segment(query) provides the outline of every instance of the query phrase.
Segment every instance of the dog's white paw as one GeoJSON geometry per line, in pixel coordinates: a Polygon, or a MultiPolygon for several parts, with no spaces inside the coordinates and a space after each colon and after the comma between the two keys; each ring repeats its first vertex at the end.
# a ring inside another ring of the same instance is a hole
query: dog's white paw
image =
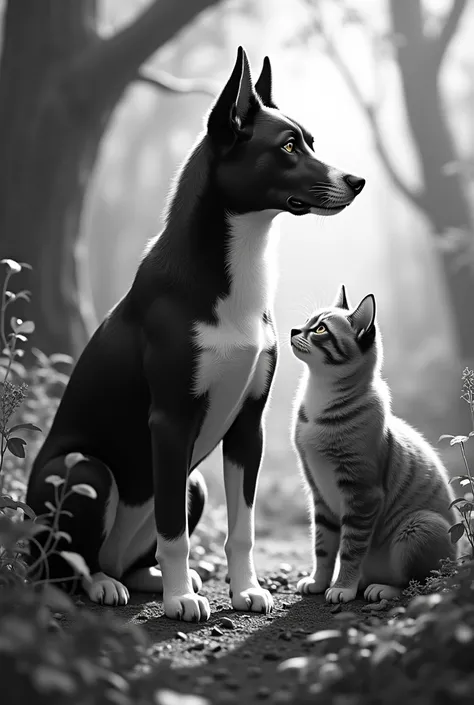
{"type": "Polygon", "coordinates": [[[370,584],[364,592],[364,597],[367,601],[372,602],[376,602],[382,599],[390,600],[396,597],[400,597],[402,590],[397,587],[384,584],[370,584]]]}
{"type": "Polygon", "coordinates": [[[102,573],[97,573],[92,575],[90,580],[83,581],[83,587],[90,600],[96,603],[109,606],[125,605],[129,602],[130,596],[128,589],[121,582],[102,573]]]}
{"type": "Polygon", "coordinates": [[[338,602],[346,603],[351,601],[355,599],[357,592],[357,587],[343,588],[334,586],[327,589],[325,594],[326,602],[331,603],[340,603],[338,602]]]}
{"type": "Polygon", "coordinates": [[[300,579],[297,585],[297,591],[301,594],[319,594],[323,593],[327,590],[329,585],[329,581],[320,579],[319,580],[317,574],[316,577],[306,576],[300,579]]]}
{"type": "Polygon", "coordinates": [[[194,593],[188,593],[182,595],[169,597],[165,596],[163,601],[165,614],[168,618],[185,621],[194,622],[207,621],[210,616],[210,607],[207,599],[194,593]]]}
{"type": "Polygon", "coordinates": [[[233,609],[241,611],[248,611],[269,614],[273,609],[273,598],[269,591],[260,587],[251,587],[247,589],[239,591],[232,591],[231,601],[233,609]]]}

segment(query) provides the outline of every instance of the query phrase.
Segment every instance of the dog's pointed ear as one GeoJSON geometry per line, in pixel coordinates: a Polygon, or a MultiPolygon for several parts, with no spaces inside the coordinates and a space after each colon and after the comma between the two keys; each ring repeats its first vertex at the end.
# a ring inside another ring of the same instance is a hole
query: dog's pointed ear
{"type": "Polygon", "coordinates": [[[236,61],[230,78],[212,108],[207,121],[207,132],[213,143],[218,146],[221,150],[226,151],[232,147],[237,139],[249,139],[252,133],[251,126],[245,124],[252,108],[258,107],[259,102],[253,86],[248,58],[243,48],[239,46],[236,61]]]}
{"type": "Polygon", "coordinates": [[[272,98],[272,71],[269,57],[265,55],[263,62],[263,66],[259,77],[255,85],[255,89],[264,106],[277,109],[277,107],[272,98]]]}
{"type": "Polygon", "coordinates": [[[357,307],[348,317],[349,320],[356,333],[357,341],[362,350],[368,349],[374,341],[375,335],[375,326],[376,306],[374,294],[370,294],[363,298],[357,307]]]}
{"type": "Polygon", "coordinates": [[[341,284],[335,299],[333,303],[333,307],[342,309],[349,310],[350,306],[347,299],[346,290],[344,284],[341,284]]]}

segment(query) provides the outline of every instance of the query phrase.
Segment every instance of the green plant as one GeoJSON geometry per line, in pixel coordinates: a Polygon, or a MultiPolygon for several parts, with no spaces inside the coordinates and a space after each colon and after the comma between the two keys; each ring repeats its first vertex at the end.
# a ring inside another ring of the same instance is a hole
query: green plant
{"type": "MultiPolygon", "coordinates": [[[[74,482],[69,474],[75,458],[69,457],[65,478],[50,474],[45,481],[53,485],[54,501],[45,503],[45,512],[39,516],[23,501],[26,471],[23,465],[17,477],[17,497],[4,491],[6,484],[13,486],[12,477],[19,464],[25,462],[27,441],[18,435],[20,431],[32,438],[40,429],[36,419],[42,418],[47,428],[68,377],[57,367],[70,364],[71,358],[63,355],[44,356],[39,350],[32,349],[36,362],[28,371],[20,361],[24,353],[19,347],[34,330],[33,322],[10,317],[8,333],[7,310],[18,299],[29,301],[29,292],[12,293],[9,289],[10,278],[28,266],[9,259],[1,261],[7,268],[0,306],[0,335],[3,348],[0,360],[0,644],[1,700],[6,705],[24,701],[34,705],[72,703],[112,703],[126,705],[133,702],[128,672],[136,663],[146,642],[143,630],[133,625],[127,625],[108,614],[96,614],[78,609],[69,597],[54,586],[48,575],[48,559],[57,552],[74,568],[75,574],[90,577],[88,568],[81,556],[70,551],[58,551],[58,542],[70,542],[71,538],[59,528],[60,517],[69,514],[64,505],[71,494],[78,493],[96,499],[95,490],[88,485],[74,482]],[[67,632],[62,629],[59,622],[65,614],[68,621],[67,632]],[[34,560],[30,554],[32,547],[37,548],[34,560]]],[[[75,580],[75,576],[57,581],[75,580]]]]}
{"type": "MultiPolygon", "coordinates": [[[[34,332],[34,322],[11,317],[10,322],[11,333],[7,332],[6,314],[9,306],[19,299],[30,300],[30,292],[23,290],[15,294],[8,287],[11,277],[26,268],[30,268],[28,264],[6,259],[1,261],[7,268],[0,305],[0,335],[3,346],[0,368],[3,372],[0,399],[0,584],[7,585],[22,583],[26,581],[33,582],[36,587],[48,581],[48,559],[56,552],[60,540],[72,541],[70,537],[59,529],[60,517],[69,513],[63,506],[68,497],[75,492],[96,499],[96,491],[87,484],[70,484],[69,479],[70,465],[66,465],[66,479],[51,475],[44,480],[54,486],[54,503],[46,502],[46,512],[38,517],[26,503],[2,492],[4,463],[7,451],[17,458],[22,459],[26,457],[26,440],[17,435],[18,431],[42,432],[38,426],[28,421],[11,425],[10,421],[26,400],[29,386],[24,382],[18,383],[10,381],[9,377],[14,374],[21,378],[27,373],[18,360],[25,352],[18,348],[18,343],[27,343],[27,335],[34,332]],[[35,544],[40,556],[33,562],[27,562],[28,544],[35,544]],[[28,519],[22,523],[16,521],[17,510],[21,510],[28,519]],[[45,541],[41,543],[36,538],[41,531],[48,534],[45,541]],[[45,574],[46,578],[38,579],[38,574],[45,574]]],[[[35,351],[39,364],[36,370],[37,377],[57,381],[60,374],[54,367],[55,362],[70,362],[68,356],[55,356],[55,360],[46,357],[39,351],[35,351]]],[[[72,552],[60,551],[60,555],[81,575],[89,576],[89,571],[81,556],[72,552]]]]}
{"type": "Polygon", "coordinates": [[[474,529],[472,520],[472,516],[474,508],[473,500],[474,496],[474,479],[471,472],[465,450],[465,445],[474,434],[474,371],[466,367],[463,372],[462,377],[463,381],[461,399],[468,403],[471,417],[472,428],[468,436],[462,435],[455,436],[448,434],[442,435],[439,440],[449,439],[451,447],[458,444],[467,474],[454,476],[450,479],[450,483],[458,481],[461,487],[469,491],[462,496],[456,498],[451,502],[450,507],[454,506],[460,515],[460,521],[451,526],[449,530],[452,542],[456,543],[464,536],[467,540],[470,546],[471,556],[474,557],[474,529]]]}
{"type": "Polygon", "coordinates": [[[415,597],[419,595],[425,595],[448,590],[452,586],[451,579],[454,577],[463,569],[463,562],[447,558],[441,560],[439,569],[431,570],[431,576],[426,579],[423,583],[415,580],[411,580],[408,586],[403,592],[404,597],[409,598],[415,597]]]}
{"type": "Polygon", "coordinates": [[[471,702],[474,685],[474,611],[473,606],[474,562],[470,561],[459,568],[455,575],[446,578],[447,591],[429,595],[418,595],[405,606],[400,605],[390,611],[385,622],[378,618],[368,617],[365,623],[357,613],[345,612],[335,615],[336,627],[309,635],[307,647],[310,654],[283,662],[279,669],[297,675],[292,703],[318,705],[397,705],[401,700],[418,705],[437,703],[467,704],[471,702]]]}
{"type": "Polygon", "coordinates": [[[69,597],[52,586],[44,587],[40,593],[24,586],[20,588],[0,590],[0,649],[1,701],[6,705],[25,702],[34,705],[62,705],[66,703],[98,705],[110,703],[116,705],[128,705],[133,702],[131,672],[141,657],[147,644],[145,633],[138,625],[124,624],[107,611],[97,614],[78,609],[69,597]],[[66,619],[67,629],[62,628],[66,619]]]}
{"type": "MultiPolygon", "coordinates": [[[[24,429],[41,432],[40,428],[31,423],[20,423],[12,426],[8,425],[11,418],[26,398],[28,386],[24,383],[16,384],[10,381],[9,377],[16,360],[24,355],[24,351],[17,348],[18,343],[27,341],[26,335],[34,332],[34,323],[30,321],[23,321],[13,316],[10,320],[11,333],[7,333],[6,316],[7,310],[10,305],[19,299],[30,300],[30,292],[23,290],[15,294],[8,289],[9,281],[13,275],[21,272],[23,268],[31,268],[26,263],[20,264],[10,259],[4,259],[0,263],[5,264],[7,268],[0,305],[0,335],[3,347],[1,362],[4,371],[0,403],[0,493],[3,487],[3,470],[5,455],[7,450],[15,456],[24,459],[26,441],[14,433],[24,429]]],[[[24,504],[20,503],[16,508],[20,508],[27,512],[24,504]]],[[[10,503],[9,508],[13,508],[10,503]]]]}

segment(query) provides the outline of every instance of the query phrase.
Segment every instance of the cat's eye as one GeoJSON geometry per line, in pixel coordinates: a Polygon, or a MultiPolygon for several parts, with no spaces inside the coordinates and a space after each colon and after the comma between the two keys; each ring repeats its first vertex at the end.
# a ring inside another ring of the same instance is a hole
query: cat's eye
{"type": "Polygon", "coordinates": [[[324,325],[321,325],[316,329],[315,333],[319,335],[320,335],[326,332],[327,329],[326,328],[324,325]]]}
{"type": "Polygon", "coordinates": [[[289,140],[283,147],[283,149],[288,153],[293,153],[295,148],[295,144],[293,140],[289,140]]]}

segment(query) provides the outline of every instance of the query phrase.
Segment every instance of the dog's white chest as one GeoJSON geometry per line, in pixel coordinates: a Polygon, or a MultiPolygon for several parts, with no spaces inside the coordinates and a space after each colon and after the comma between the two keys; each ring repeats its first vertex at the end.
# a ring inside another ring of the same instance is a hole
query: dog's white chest
{"type": "Polygon", "coordinates": [[[229,222],[231,232],[227,264],[231,282],[229,294],[217,301],[215,309],[216,324],[196,322],[194,326],[194,342],[198,354],[193,389],[195,396],[207,395],[208,401],[207,411],[194,449],[192,462],[193,466],[209,453],[222,439],[237,415],[246,396],[253,390],[258,395],[268,362],[264,351],[272,345],[272,328],[263,322],[263,315],[271,304],[274,286],[271,275],[273,271],[268,239],[271,220],[274,214],[263,213],[244,216],[234,216],[229,222]]]}
{"type": "MultiPolygon", "coordinates": [[[[192,464],[197,463],[211,451],[222,439],[237,415],[252,383],[262,347],[263,335],[261,340],[250,341],[244,346],[227,344],[221,347],[205,345],[201,350],[195,380],[195,393],[207,395],[208,401],[207,411],[198,437],[195,444],[192,464]]],[[[202,330],[200,338],[205,338],[205,333],[211,332],[202,330]]]]}

